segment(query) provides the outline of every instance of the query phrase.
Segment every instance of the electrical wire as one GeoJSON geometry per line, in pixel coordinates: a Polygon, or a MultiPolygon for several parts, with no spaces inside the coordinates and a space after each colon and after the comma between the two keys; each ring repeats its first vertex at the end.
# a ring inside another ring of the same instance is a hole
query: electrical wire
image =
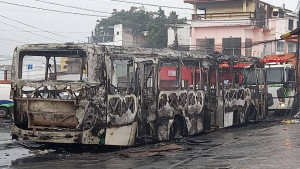
{"type": "Polygon", "coordinates": [[[69,39],[72,39],[77,41],[84,42],[84,41],[74,39],[66,36],[55,33],[50,31],[39,28],[35,26],[30,25],[16,20],[10,18],[2,15],[0,13],[0,17],[13,21],[26,26],[36,29],[42,31],[44,31],[51,34],[62,37],[69,39]]]}
{"type": "Polygon", "coordinates": [[[61,4],[58,3],[50,2],[42,0],[34,0],[36,1],[48,4],[59,6],[71,8],[76,9],[87,11],[99,13],[111,14],[113,13],[108,12],[104,12],[91,9],[84,8],[73,6],[61,4]]]}
{"type": "Polygon", "coordinates": [[[0,23],[1,23],[8,26],[18,29],[24,31],[28,33],[34,34],[34,35],[49,39],[61,42],[63,42],[63,41],[52,38],[45,36],[32,32],[19,28],[10,24],[6,23],[2,21],[0,21],[0,23]]]}
{"type": "MultiPolygon", "coordinates": [[[[2,38],[4,37],[0,37],[0,40],[8,41],[18,43],[28,43],[26,42],[17,40],[2,38]]],[[[1,56],[1,55],[0,54],[0,56],[1,56]]]]}
{"type": "MultiPolygon", "coordinates": [[[[91,33],[89,32],[85,32],[81,31],[83,32],[79,31],[64,31],[66,32],[62,31],[52,31],[50,32],[60,33],[75,34],[82,34],[91,33]]],[[[26,31],[15,30],[11,30],[7,29],[5,30],[0,30],[0,32],[24,32],[26,31]]],[[[32,32],[47,32],[45,31],[29,31],[32,32]]]]}
{"type": "MultiPolygon", "coordinates": [[[[100,3],[102,3],[111,4],[115,6],[118,5],[116,6],[120,6],[124,7],[124,5],[130,7],[132,7],[132,5],[128,4],[121,3],[123,4],[117,2],[113,3],[103,1],[103,2],[100,3]]],[[[176,11],[176,14],[190,15],[191,13],[180,12],[176,11]]],[[[168,10],[164,9],[165,12],[172,12],[172,10],[168,10]]],[[[97,1],[100,2],[98,0],[90,0],[88,1],[97,2],[97,1]]]]}
{"type": "Polygon", "coordinates": [[[86,16],[91,16],[95,17],[106,18],[110,16],[104,16],[92,14],[81,13],[75,12],[64,11],[52,9],[44,8],[37,7],[25,5],[13,3],[2,1],[0,1],[0,3],[12,5],[17,6],[24,7],[28,8],[41,10],[55,12],[69,14],[79,15],[86,16]]]}
{"type": "Polygon", "coordinates": [[[189,10],[193,10],[194,9],[188,8],[178,7],[170,6],[160,5],[152,4],[142,3],[129,1],[117,0],[110,0],[112,1],[125,3],[136,4],[148,6],[162,7],[166,8],[179,9],[189,10]]]}

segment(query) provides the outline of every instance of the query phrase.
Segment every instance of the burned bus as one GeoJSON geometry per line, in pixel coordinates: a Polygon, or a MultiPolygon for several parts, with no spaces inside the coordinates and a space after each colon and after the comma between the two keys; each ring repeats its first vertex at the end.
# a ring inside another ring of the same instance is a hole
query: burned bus
{"type": "Polygon", "coordinates": [[[166,49],[162,50],[114,47],[80,44],[38,44],[34,45],[25,45],[17,47],[14,52],[12,75],[12,85],[11,96],[15,103],[14,112],[12,116],[12,138],[19,140],[52,143],[72,143],[129,146],[149,140],[161,141],[199,133],[210,126],[210,113],[205,105],[205,98],[203,78],[204,69],[208,69],[211,65],[209,57],[195,53],[174,51],[166,49]],[[187,80],[182,78],[182,69],[188,70],[191,78],[187,80]],[[169,74],[173,79],[163,79],[164,73],[169,74]],[[27,67],[35,61],[34,66],[27,67]]]}
{"type": "MultiPolygon", "coordinates": [[[[242,72],[245,68],[231,66],[222,68],[220,58],[213,55],[204,55],[196,52],[187,52],[164,49],[127,48],[112,46],[106,46],[87,44],[36,44],[34,45],[23,45],[16,48],[14,52],[11,84],[11,97],[14,101],[15,105],[12,117],[12,137],[18,140],[49,143],[72,143],[129,146],[137,144],[144,144],[148,142],[169,140],[200,133],[213,127],[227,127],[251,120],[255,121],[265,111],[258,106],[264,104],[264,82],[258,82],[255,86],[240,82],[233,83],[234,77],[225,84],[224,73],[229,70],[232,75],[242,72]],[[231,81],[232,85],[228,85],[231,81]]],[[[256,64],[250,64],[248,71],[257,72],[256,64]]]]}
{"type": "Polygon", "coordinates": [[[265,76],[265,69],[258,59],[247,57],[239,57],[217,56],[215,69],[210,70],[210,79],[208,80],[211,92],[210,98],[211,102],[207,104],[215,104],[215,111],[212,117],[213,124],[218,127],[228,127],[255,121],[263,119],[266,115],[267,109],[267,88],[265,76]]]}

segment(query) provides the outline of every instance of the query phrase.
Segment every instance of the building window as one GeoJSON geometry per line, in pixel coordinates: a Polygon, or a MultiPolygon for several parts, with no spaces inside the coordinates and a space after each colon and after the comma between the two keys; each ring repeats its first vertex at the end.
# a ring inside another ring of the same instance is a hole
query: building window
{"type": "Polygon", "coordinates": [[[119,35],[119,32],[115,33],[118,35],[119,35]]]}
{"type": "Polygon", "coordinates": [[[296,52],[296,43],[288,43],[288,53],[292,53],[296,52]]]}
{"type": "Polygon", "coordinates": [[[282,41],[277,41],[276,50],[278,52],[284,53],[284,42],[282,41]]]}
{"type": "Polygon", "coordinates": [[[293,30],[294,28],[294,23],[292,19],[289,19],[288,24],[288,28],[289,30],[293,30]]]}
{"type": "Polygon", "coordinates": [[[233,56],[241,56],[241,38],[223,38],[222,43],[223,50],[223,54],[233,56]]]}
{"type": "Polygon", "coordinates": [[[214,50],[215,39],[213,38],[208,38],[204,39],[197,39],[196,42],[196,50],[200,51],[202,53],[214,53],[215,48],[214,50]]]}
{"type": "Polygon", "coordinates": [[[252,39],[246,38],[245,41],[245,56],[251,57],[252,55],[252,39]]]}

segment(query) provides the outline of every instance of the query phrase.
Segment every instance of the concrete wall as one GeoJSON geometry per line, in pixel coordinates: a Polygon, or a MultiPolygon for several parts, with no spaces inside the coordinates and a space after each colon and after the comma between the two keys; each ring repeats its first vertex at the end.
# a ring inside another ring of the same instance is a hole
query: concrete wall
{"type": "Polygon", "coordinates": [[[107,45],[122,46],[123,44],[123,40],[122,42],[123,36],[123,28],[122,24],[117,24],[119,25],[114,25],[114,35],[113,42],[109,42],[101,43],[98,44],[107,45]]]}
{"type": "Polygon", "coordinates": [[[210,2],[203,2],[197,3],[197,9],[204,8],[206,9],[206,13],[221,13],[240,12],[254,12],[255,10],[255,2],[253,1],[246,1],[240,0],[241,1],[236,1],[230,0],[232,1],[228,1],[210,2]]]}
{"type": "MultiPolygon", "coordinates": [[[[215,40],[215,50],[221,52],[222,52],[222,42],[223,38],[241,38],[242,40],[242,47],[241,51],[242,55],[245,55],[245,43],[246,39],[252,39],[252,43],[264,41],[268,40],[272,40],[275,38],[272,34],[273,32],[262,28],[258,28],[253,26],[233,26],[229,27],[223,26],[224,27],[221,26],[217,27],[203,27],[193,28],[192,31],[192,39],[191,44],[195,51],[196,41],[196,39],[214,38],[215,40]]],[[[270,46],[263,44],[259,44],[261,45],[256,45],[252,47],[252,56],[257,57],[262,57],[266,49],[265,48],[267,47],[272,48],[274,46],[270,46]]],[[[273,49],[268,49],[271,50],[273,49]]]]}
{"type": "MultiPolygon", "coordinates": [[[[191,28],[190,30],[191,25],[187,24],[189,25],[178,25],[178,27],[181,27],[177,29],[178,35],[178,42],[180,46],[190,46],[191,42],[191,36],[190,38],[191,28]]],[[[175,35],[174,30],[173,28],[169,28],[168,31],[168,44],[167,42],[168,46],[169,46],[173,44],[175,40],[175,35]]]]}

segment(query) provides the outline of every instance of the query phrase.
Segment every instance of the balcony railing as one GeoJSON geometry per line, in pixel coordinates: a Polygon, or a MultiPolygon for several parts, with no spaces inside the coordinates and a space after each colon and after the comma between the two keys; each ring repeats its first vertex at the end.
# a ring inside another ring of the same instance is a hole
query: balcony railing
{"type": "Polygon", "coordinates": [[[254,13],[252,12],[232,12],[228,13],[214,13],[198,14],[193,14],[192,17],[193,20],[197,20],[210,19],[225,19],[229,18],[233,19],[237,19],[241,18],[246,19],[254,19],[255,17],[254,13]]]}

